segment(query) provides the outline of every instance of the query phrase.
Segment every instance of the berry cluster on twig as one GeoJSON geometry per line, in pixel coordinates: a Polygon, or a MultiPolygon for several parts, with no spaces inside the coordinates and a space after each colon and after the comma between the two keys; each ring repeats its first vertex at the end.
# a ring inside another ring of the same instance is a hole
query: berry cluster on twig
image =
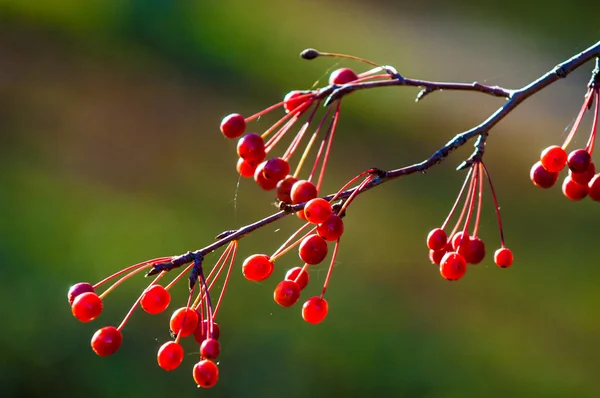
{"type": "Polygon", "coordinates": [[[179,340],[192,335],[199,346],[199,361],[193,366],[193,378],[199,387],[210,388],[218,381],[219,371],[215,360],[221,355],[220,328],[216,321],[234,264],[240,240],[249,234],[293,213],[307,222],[288,238],[273,254],[254,254],[243,260],[242,273],[249,281],[264,281],[273,273],[276,260],[296,248],[303,265],[291,268],[274,289],[274,301],[284,307],[293,307],[309,284],[309,268],[327,259],[330,244],[334,245],[327,274],[320,294],[307,299],[302,308],[302,317],[307,323],[318,324],[328,315],[328,303],[324,297],[331,277],[344,228],[343,218],[353,200],[363,193],[386,182],[409,175],[426,171],[472,139],[477,138],[474,154],[457,168],[468,169],[464,184],[447,218],[442,225],[429,233],[427,240],[431,262],[439,265],[441,275],[447,280],[458,280],[465,274],[467,265],[480,263],[485,257],[485,245],[478,234],[484,184],[488,182],[496,210],[500,235],[500,248],[495,252],[494,261],[501,268],[512,266],[513,254],[505,245],[497,197],[483,159],[486,140],[492,128],[525,100],[595,58],[596,64],[581,111],[564,145],[547,148],[531,172],[531,180],[538,186],[548,188],[557,182],[559,171],[568,165],[570,171],[563,185],[563,192],[569,199],[578,200],[588,195],[594,200],[600,200],[600,174],[596,174],[592,156],[597,128],[600,96],[599,69],[600,46],[599,42],[560,64],[523,88],[513,90],[476,83],[434,82],[403,77],[393,67],[380,65],[357,57],[308,49],[301,53],[302,58],[338,57],[356,60],[370,65],[371,69],[359,74],[348,68],[338,69],[331,74],[328,85],[318,89],[290,91],[280,102],[249,117],[234,112],[221,121],[221,134],[230,139],[237,139],[237,169],[242,177],[252,178],[263,190],[274,191],[279,203],[279,211],[244,227],[223,232],[209,246],[177,256],[152,259],[125,268],[93,285],[85,282],[72,286],[67,295],[73,315],[82,322],[91,322],[101,315],[106,296],[122,283],[142,271],[155,278],[138,297],[119,325],[100,328],[92,337],[91,345],[96,355],[105,356],[114,354],[122,344],[124,327],[138,306],[151,315],[163,313],[170,305],[170,290],[187,274],[189,294],[187,303],[173,312],[169,324],[172,338],[161,346],[157,354],[157,364],[167,372],[176,368],[183,362],[184,352],[179,340]],[[434,92],[444,90],[472,91],[506,99],[504,104],[478,126],[458,134],[422,162],[393,170],[369,169],[348,181],[334,194],[319,196],[339,117],[343,97],[355,91],[388,86],[420,87],[417,101],[434,92]],[[586,147],[567,154],[566,149],[578,128],[585,112],[594,108],[593,128],[586,147]],[[286,113],[262,133],[245,133],[249,123],[280,108],[286,113]],[[205,258],[221,248],[222,253],[211,268],[206,267],[205,258]],[[159,284],[172,270],[184,267],[167,285],[159,284]],[[464,196],[463,206],[452,229],[448,226],[464,196]],[[315,151],[313,165],[303,175],[303,166],[315,151]],[[317,123],[316,115],[323,104],[325,113],[317,123]],[[290,161],[299,153],[293,174],[290,161]],[[109,282],[113,283],[99,295],[97,291],[109,282]],[[278,150],[287,139],[288,145],[282,151],[278,150]]]}

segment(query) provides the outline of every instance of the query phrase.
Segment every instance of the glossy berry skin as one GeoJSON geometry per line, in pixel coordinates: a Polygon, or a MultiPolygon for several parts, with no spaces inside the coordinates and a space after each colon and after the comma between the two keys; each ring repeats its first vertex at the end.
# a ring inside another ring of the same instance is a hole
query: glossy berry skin
{"type": "Polygon", "coordinates": [[[595,201],[600,201],[600,174],[597,174],[592,178],[588,184],[588,193],[590,198],[595,201]]]}
{"type": "Polygon", "coordinates": [[[574,181],[578,183],[583,185],[587,185],[589,182],[594,176],[596,172],[596,168],[594,163],[592,162],[591,162],[588,167],[588,168],[585,172],[581,173],[576,173],[569,170],[569,175],[572,179],[574,181]]]}
{"type": "Polygon", "coordinates": [[[181,345],[173,341],[168,341],[159,348],[157,356],[157,361],[159,366],[166,371],[171,371],[177,368],[182,362],[184,355],[184,351],[181,345]]]}
{"type": "Polygon", "coordinates": [[[302,291],[307,285],[309,281],[309,275],[307,271],[302,271],[302,267],[295,267],[289,270],[288,270],[286,274],[284,279],[289,281],[293,281],[297,283],[302,291]]]}
{"type": "Polygon", "coordinates": [[[279,283],[276,287],[274,293],[274,298],[275,302],[284,307],[289,307],[296,303],[300,296],[301,289],[298,283],[288,280],[284,280],[279,283]]]}
{"type": "Polygon", "coordinates": [[[243,262],[242,269],[243,274],[248,280],[255,281],[261,281],[267,279],[272,273],[274,269],[274,265],[269,256],[264,254],[256,254],[250,256],[243,262]]]}
{"type": "Polygon", "coordinates": [[[299,256],[302,261],[310,265],[315,265],[320,263],[324,260],[327,255],[328,249],[327,242],[319,236],[315,234],[310,235],[305,237],[300,244],[299,249],[299,256]]]}
{"type": "Polygon", "coordinates": [[[320,198],[315,198],[307,202],[304,208],[304,215],[307,221],[314,224],[320,224],[326,221],[332,214],[332,208],[329,202],[324,199],[320,198]]]}
{"type": "Polygon", "coordinates": [[[449,241],[442,249],[436,251],[432,250],[429,251],[429,257],[430,261],[434,264],[440,265],[443,258],[446,253],[451,251],[453,250],[452,245],[449,241]]]}
{"type": "Polygon", "coordinates": [[[150,314],[156,314],[160,313],[166,309],[170,303],[171,298],[169,293],[163,286],[159,285],[153,285],[143,294],[140,303],[141,307],[145,311],[150,314]]]}
{"type": "Polygon", "coordinates": [[[578,149],[573,151],[569,154],[567,163],[570,170],[576,173],[582,173],[586,172],[591,162],[591,155],[584,149],[578,149]]]}
{"type": "Polygon", "coordinates": [[[513,262],[514,258],[511,250],[507,248],[501,248],[497,250],[496,251],[494,255],[494,260],[497,265],[502,268],[506,268],[511,266],[513,262]]]}
{"type": "Polygon", "coordinates": [[[259,162],[250,161],[239,158],[236,167],[236,169],[241,176],[245,178],[249,178],[253,177],[256,169],[259,162]]]}
{"type": "Polygon", "coordinates": [[[317,324],[323,321],[327,315],[328,311],[328,304],[326,300],[318,296],[315,296],[308,299],[304,304],[302,310],[302,316],[305,321],[311,324],[317,324]]]}
{"type": "Polygon", "coordinates": [[[262,170],[264,178],[270,181],[277,183],[282,180],[288,175],[290,171],[290,167],[288,162],[281,158],[277,157],[268,160],[262,170]]]}
{"type": "Polygon", "coordinates": [[[463,277],[466,271],[466,261],[464,257],[460,254],[455,252],[449,252],[444,255],[441,262],[440,269],[441,276],[450,281],[455,281],[463,277]]]}
{"type": "Polygon", "coordinates": [[[257,183],[263,190],[268,191],[275,189],[277,185],[278,181],[272,180],[267,179],[264,175],[264,169],[267,163],[266,161],[259,164],[255,170],[254,179],[257,183]]]}
{"type": "Polygon", "coordinates": [[[292,187],[290,194],[291,199],[293,204],[303,203],[308,201],[317,197],[317,190],[314,184],[306,180],[298,180],[292,187]]]}
{"type": "Polygon", "coordinates": [[[230,139],[238,138],[243,134],[245,130],[246,124],[244,117],[239,114],[235,113],[227,116],[222,120],[220,127],[222,134],[226,137],[230,139]]]}
{"type": "Polygon", "coordinates": [[[72,309],[72,313],[79,321],[84,322],[89,322],[95,319],[100,315],[102,311],[103,305],[102,301],[96,293],[92,292],[87,292],[81,294],[77,296],[73,302],[72,309]]]}
{"type": "Polygon", "coordinates": [[[472,264],[479,264],[485,257],[486,251],[484,242],[478,237],[470,237],[468,243],[467,250],[464,256],[467,263],[472,264]]]}
{"type": "Polygon", "coordinates": [[[327,241],[335,241],[340,238],[344,231],[344,224],[342,219],[338,215],[332,214],[326,221],[318,225],[316,232],[322,238],[327,241]]]}
{"type": "Polygon", "coordinates": [[[194,338],[198,344],[202,344],[208,337],[212,337],[210,338],[219,340],[220,334],[220,329],[219,325],[214,321],[213,324],[212,336],[210,336],[210,332],[208,320],[203,321],[198,323],[198,325],[194,333],[194,338]]]}
{"type": "Polygon", "coordinates": [[[567,163],[567,154],[563,148],[559,146],[550,146],[544,150],[541,154],[540,161],[541,165],[548,171],[552,173],[559,172],[564,168],[567,163]]]}
{"type": "Polygon", "coordinates": [[[204,359],[206,360],[202,360],[195,365],[193,369],[193,377],[198,386],[204,388],[210,388],[214,386],[218,381],[219,373],[218,368],[216,364],[210,360],[204,359]]]}
{"type": "Polygon", "coordinates": [[[276,192],[277,199],[285,203],[292,204],[291,193],[292,186],[299,180],[291,175],[288,175],[282,180],[277,183],[276,192]]]}
{"type": "Polygon", "coordinates": [[[341,85],[346,84],[358,79],[358,77],[354,71],[348,68],[340,68],[331,73],[329,80],[329,85],[341,85]]]}
{"type": "Polygon", "coordinates": [[[102,356],[108,356],[113,354],[120,348],[122,341],[122,335],[120,331],[116,328],[112,326],[107,326],[98,330],[93,336],[91,340],[91,346],[93,350],[97,355],[102,356]]]}
{"type": "Polygon", "coordinates": [[[461,249],[466,250],[468,245],[470,236],[469,235],[466,231],[459,231],[453,236],[451,241],[453,250],[457,250],[461,249]]]}
{"type": "Polygon", "coordinates": [[[552,187],[557,181],[559,176],[559,172],[551,172],[547,170],[543,167],[542,163],[538,161],[538,162],[534,164],[530,172],[530,178],[534,185],[546,189],[552,187]]]}
{"type": "Polygon", "coordinates": [[[237,148],[237,152],[239,157],[245,160],[256,162],[258,163],[263,161],[266,157],[264,141],[260,135],[253,133],[251,133],[244,136],[238,141],[237,148]]]}
{"type": "Polygon", "coordinates": [[[176,310],[172,315],[170,321],[170,328],[174,335],[178,334],[182,337],[186,337],[192,334],[196,329],[199,321],[199,317],[197,312],[190,308],[183,307],[176,310]]]}
{"type": "Polygon", "coordinates": [[[438,251],[444,248],[447,242],[447,236],[444,230],[439,228],[435,228],[428,234],[427,241],[427,245],[429,249],[434,251],[438,251]]]}
{"type": "Polygon", "coordinates": [[[201,344],[200,351],[201,358],[214,360],[219,357],[220,351],[220,344],[218,340],[213,338],[208,338],[201,344]]]}
{"type": "Polygon", "coordinates": [[[305,94],[309,94],[301,91],[300,91],[290,91],[284,98],[284,107],[286,114],[293,111],[306,102],[311,100],[311,96],[305,94]],[[302,97],[304,98],[297,98],[302,97]]]}
{"type": "Polygon", "coordinates": [[[563,182],[562,187],[562,191],[565,196],[569,199],[574,201],[578,201],[584,199],[588,194],[589,189],[587,185],[583,185],[576,182],[568,175],[563,182]]]}
{"type": "Polygon", "coordinates": [[[90,283],[85,282],[81,282],[71,286],[68,292],[68,301],[70,305],[72,305],[75,298],[81,294],[89,292],[95,292],[94,288],[93,287],[90,283]]]}

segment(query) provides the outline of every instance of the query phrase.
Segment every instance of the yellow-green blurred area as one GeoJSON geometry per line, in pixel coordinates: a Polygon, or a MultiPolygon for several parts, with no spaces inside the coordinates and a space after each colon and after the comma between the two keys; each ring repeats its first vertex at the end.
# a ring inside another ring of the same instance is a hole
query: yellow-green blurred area
{"type": "MultiPolygon", "coordinates": [[[[307,325],[301,318],[299,305],[284,309],[272,302],[273,289],[289,267],[300,265],[294,250],[277,262],[274,276],[264,283],[248,283],[240,273],[241,260],[252,253],[271,253],[302,223],[292,216],[244,238],[218,320],[221,327],[220,381],[212,390],[197,389],[190,373],[199,356],[196,343],[184,340],[186,356],[181,367],[167,374],[156,365],[156,351],[169,337],[169,311],[186,304],[187,282],[176,285],[168,313],[151,316],[138,309],[125,328],[122,350],[110,358],[99,358],[90,350],[90,337],[99,326],[117,325],[149,281],[139,274],[105,298],[103,316],[90,324],[81,324],[72,317],[65,295],[70,285],[83,280],[93,283],[133,263],[205,247],[220,232],[245,225],[274,212],[273,197],[248,180],[237,182],[235,144],[222,138],[218,124],[227,113],[251,114],[281,100],[288,91],[326,82],[328,72],[343,65],[364,72],[363,64],[330,59],[303,61],[297,55],[305,47],[353,54],[396,67],[402,74],[416,78],[483,83],[518,88],[598,40],[598,7],[582,0],[568,2],[480,1],[431,2],[290,0],[286,1],[48,0],[0,0],[0,257],[2,261],[0,395],[4,397],[209,397],[600,397],[600,276],[598,244],[599,205],[588,200],[574,204],[563,197],[558,186],[545,192],[532,186],[528,173],[543,147],[561,143],[582,102],[592,63],[526,102],[491,132],[485,157],[501,206],[507,244],[517,257],[511,269],[498,269],[491,258],[500,241],[490,191],[485,192],[480,231],[489,255],[458,282],[446,282],[430,262],[423,238],[446,217],[466,173],[453,170],[473,150],[470,144],[427,173],[389,183],[360,196],[349,209],[338,259],[327,294],[331,311],[322,325],[307,325]]],[[[438,92],[415,104],[416,88],[388,88],[356,93],[346,98],[322,193],[331,192],[368,167],[395,168],[423,160],[459,132],[478,124],[502,104],[504,100],[473,93],[438,92]]],[[[302,298],[320,293],[328,262],[310,268],[311,281],[302,298]]],[[[249,125],[251,130],[263,131],[283,113],[279,110],[249,125]]],[[[591,122],[587,116],[573,146],[584,147],[591,122]]]]}

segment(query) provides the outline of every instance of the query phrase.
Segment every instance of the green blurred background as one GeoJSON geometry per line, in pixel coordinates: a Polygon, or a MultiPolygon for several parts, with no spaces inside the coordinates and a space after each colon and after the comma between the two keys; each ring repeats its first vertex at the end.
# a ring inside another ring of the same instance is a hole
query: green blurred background
{"type": "MultiPolygon", "coordinates": [[[[598,304],[598,203],[570,203],[558,190],[535,190],[528,178],[529,169],[543,147],[560,143],[579,108],[592,64],[526,102],[493,131],[485,156],[501,202],[507,242],[517,257],[511,270],[495,268],[490,255],[499,244],[495,215],[487,194],[480,232],[488,247],[489,257],[457,283],[447,283],[428,259],[423,237],[445,218],[464,176],[452,169],[471,151],[471,145],[428,173],[388,184],[360,197],[351,208],[337,266],[328,293],[331,314],[317,327],[302,322],[299,306],[281,309],[272,301],[272,289],[288,267],[299,265],[294,253],[279,261],[275,277],[261,284],[245,282],[239,270],[241,259],[254,252],[272,253],[301,222],[291,217],[242,240],[238,262],[219,319],[221,330],[220,382],[213,390],[197,390],[190,371],[198,359],[197,346],[186,340],[186,357],[181,368],[167,374],[156,366],[156,350],[168,337],[168,313],[152,317],[139,310],[125,329],[123,348],[112,358],[97,358],[89,348],[89,337],[103,324],[117,324],[148,281],[139,276],[106,298],[103,317],[89,325],[74,320],[66,301],[67,287],[78,281],[96,281],[134,262],[206,246],[218,232],[246,224],[273,212],[271,197],[248,180],[237,185],[235,143],[224,140],[217,129],[223,115],[234,112],[250,115],[281,99],[289,90],[308,88],[331,68],[342,65],[361,70],[362,65],[326,59],[304,62],[297,55],[305,47],[355,54],[394,66],[406,76],[436,80],[475,81],[518,88],[598,39],[597,11],[586,9],[587,1],[572,0],[567,7],[532,1],[473,2],[315,1],[243,1],[89,0],[81,3],[61,0],[0,0],[0,188],[0,256],[2,264],[0,395],[4,397],[51,396],[75,397],[138,396],[306,397],[357,396],[448,397],[600,397],[598,381],[600,354],[598,304]]],[[[396,168],[425,158],[456,133],[479,123],[503,101],[470,93],[437,93],[415,105],[416,90],[392,88],[356,94],[346,99],[324,190],[330,192],[367,167],[396,168]]],[[[309,295],[318,293],[328,264],[312,267],[309,295]]],[[[589,116],[574,144],[585,145],[589,116]]],[[[173,293],[180,304],[186,299],[184,282],[173,293]]],[[[270,118],[253,126],[266,129],[270,118]]]]}

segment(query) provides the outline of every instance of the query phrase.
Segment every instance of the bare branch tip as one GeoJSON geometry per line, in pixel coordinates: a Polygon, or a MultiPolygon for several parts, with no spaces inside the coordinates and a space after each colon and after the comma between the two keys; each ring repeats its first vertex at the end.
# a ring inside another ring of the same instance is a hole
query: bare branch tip
{"type": "Polygon", "coordinates": [[[320,52],[315,49],[311,48],[310,48],[303,50],[300,54],[301,58],[305,59],[306,60],[311,60],[316,58],[321,55],[320,52]]]}

